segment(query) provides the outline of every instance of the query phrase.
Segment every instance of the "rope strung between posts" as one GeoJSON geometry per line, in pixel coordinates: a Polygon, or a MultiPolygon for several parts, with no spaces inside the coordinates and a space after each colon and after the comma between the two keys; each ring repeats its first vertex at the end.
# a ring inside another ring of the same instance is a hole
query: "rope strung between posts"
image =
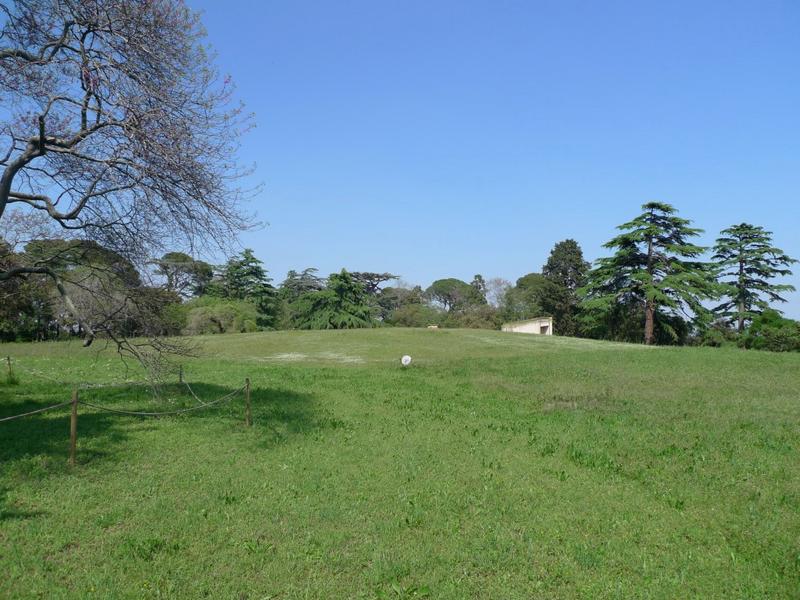
{"type": "Polygon", "coordinates": [[[246,388],[242,387],[222,397],[210,402],[197,406],[173,411],[153,412],[128,411],[116,409],[94,404],[80,399],[78,403],[95,409],[113,413],[134,416],[163,416],[180,414],[194,411],[209,407],[231,398],[241,392],[246,388]]]}
{"type": "Polygon", "coordinates": [[[184,384],[190,393],[194,398],[200,405],[206,405],[206,403],[205,403],[199,399],[199,398],[195,393],[189,384],[190,383],[183,381],[184,384]]]}
{"type": "Polygon", "coordinates": [[[31,375],[45,379],[57,385],[71,388],[88,389],[95,389],[126,386],[135,383],[130,381],[122,382],[96,383],[97,384],[83,383],[63,382],[52,377],[41,371],[26,366],[22,366],[15,362],[15,369],[20,370],[31,375]]]}
{"type": "MultiPolygon", "coordinates": [[[[154,412],[140,411],[130,411],[112,408],[80,400],[77,403],[102,411],[123,415],[153,417],[182,414],[210,407],[227,400],[244,391],[249,389],[249,379],[244,386],[210,402],[203,402],[192,389],[188,382],[182,381],[191,395],[200,405],[171,411],[154,412]]],[[[62,386],[80,389],[105,388],[130,385],[131,382],[103,384],[67,384],[57,380],[38,370],[17,365],[17,368],[62,386]]],[[[21,414],[0,418],[0,422],[10,421],[70,405],[73,401],[67,401],[21,414]]],[[[246,397],[249,412],[249,391],[246,397]]],[[[9,366],[11,361],[9,357],[9,366]]]]}
{"type": "Polygon", "coordinates": [[[53,405],[43,408],[35,410],[25,413],[2,418],[0,418],[0,422],[10,421],[21,418],[51,410],[57,408],[65,407],[71,404],[71,400],[57,404],[53,405]]]}
{"type": "MultiPolygon", "coordinates": [[[[17,363],[15,368],[31,375],[45,379],[60,386],[83,389],[98,389],[114,387],[121,387],[131,385],[135,383],[131,381],[118,382],[98,383],[94,384],[88,383],[66,383],[58,380],[50,376],[43,372],[26,366],[22,366],[17,363]]],[[[182,381],[192,397],[201,405],[207,405],[197,395],[187,381],[182,381]]]]}
{"type": "MultiPolygon", "coordinates": [[[[136,416],[165,416],[186,413],[213,406],[217,404],[230,399],[245,390],[246,385],[215,400],[206,403],[202,403],[192,390],[192,394],[201,404],[198,406],[171,411],[155,412],[131,411],[110,408],[92,403],[80,399],[77,403],[99,410],[118,414],[136,416]]],[[[65,407],[70,405],[73,401],[68,401],[35,410],[26,413],[0,418],[0,422],[10,421],[59,408],[65,407]]]]}

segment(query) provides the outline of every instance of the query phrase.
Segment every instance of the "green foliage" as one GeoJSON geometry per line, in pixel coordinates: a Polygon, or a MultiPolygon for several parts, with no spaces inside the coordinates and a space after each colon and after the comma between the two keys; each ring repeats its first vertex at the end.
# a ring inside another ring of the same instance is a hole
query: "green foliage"
{"type": "MultiPolygon", "coordinates": [[[[576,325],[582,337],[622,342],[641,342],[644,336],[645,310],[641,303],[619,303],[600,308],[583,306],[576,316],[576,325]]],[[[688,343],[692,327],[680,314],[671,314],[659,311],[654,314],[653,335],[653,343],[661,345],[682,345],[688,343]]]]}
{"type": "Polygon", "coordinates": [[[372,272],[351,272],[350,275],[354,281],[361,284],[368,296],[374,297],[380,294],[381,290],[380,286],[386,282],[399,279],[399,276],[386,272],[382,273],[372,272]]]}
{"type": "MultiPolygon", "coordinates": [[[[423,291],[419,285],[412,288],[389,286],[381,290],[376,299],[379,318],[383,321],[392,324],[399,325],[411,319],[414,323],[418,323],[417,316],[424,319],[424,314],[438,314],[437,310],[423,311],[418,308],[424,302],[423,291]],[[400,310],[401,314],[396,314],[400,310]]],[[[416,325],[406,325],[414,327],[423,325],[421,323],[416,325]]]]}
{"type": "Polygon", "coordinates": [[[190,256],[181,252],[168,252],[159,259],[152,261],[155,266],[155,273],[164,278],[166,289],[174,292],[182,297],[188,298],[205,294],[213,278],[213,267],[204,261],[194,259],[190,256]]]}
{"type": "Polygon", "coordinates": [[[740,344],[747,348],[777,352],[789,352],[800,351],[800,322],[782,317],[780,313],[772,309],[766,309],[759,315],[755,317],[745,334],[741,336],[740,344]]]}
{"type": "Polygon", "coordinates": [[[503,321],[517,321],[542,316],[551,316],[544,311],[541,302],[541,298],[544,294],[544,288],[553,286],[543,275],[536,273],[530,273],[517,279],[515,286],[507,289],[501,300],[499,313],[503,321]]]}
{"type": "Polygon", "coordinates": [[[486,299],[477,288],[461,280],[454,278],[447,278],[434,281],[425,291],[424,295],[427,300],[443,307],[445,311],[449,312],[458,311],[470,306],[477,305],[486,304],[486,299]]]}
{"type": "Polygon", "coordinates": [[[117,280],[126,287],[138,287],[142,285],[141,279],[138,271],[131,261],[113,250],[104,247],[93,241],[85,240],[40,239],[30,242],[25,246],[22,261],[27,264],[45,263],[56,272],[62,273],[80,268],[87,269],[92,269],[94,273],[101,273],[106,277],[117,280]]]}
{"type": "Polygon", "coordinates": [[[743,223],[723,230],[715,245],[713,259],[718,261],[721,270],[720,277],[724,285],[724,294],[727,299],[715,309],[716,314],[736,322],[740,333],[744,331],[745,325],[769,307],[769,302],[786,302],[780,294],[784,292],[795,291],[792,285],[771,283],[771,279],[792,274],[788,266],[797,261],[772,245],[772,233],[759,226],[743,223]]]}
{"type": "Polygon", "coordinates": [[[590,312],[599,312],[613,315],[615,306],[642,306],[644,319],[643,338],[646,344],[656,342],[656,314],[663,313],[662,323],[689,310],[695,315],[695,322],[701,322],[709,314],[702,301],[720,296],[713,267],[697,259],[706,249],[690,242],[691,238],[698,236],[703,230],[690,227],[690,221],[676,216],[676,210],[668,204],[651,202],[642,206],[643,212],[633,220],[618,227],[623,232],[603,246],[616,250],[613,256],[599,259],[596,268],[589,273],[584,291],[586,299],[583,306],[590,312]]]}
{"type": "Polygon", "coordinates": [[[712,347],[727,347],[736,346],[740,341],[740,337],[735,331],[730,328],[726,322],[720,321],[716,321],[702,331],[693,341],[697,345],[712,347]]]}
{"type": "Polygon", "coordinates": [[[470,283],[471,287],[475,290],[476,298],[483,298],[484,302],[486,301],[487,297],[487,285],[485,280],[481,274],[476,274],[473,279],[470,283]]]}
{"type": "Polygon", "coordinates": [[[356,282],[346,270],[342,269],[341,273],[329,275],[326,289],[303,294],[292,305],[295,326],[300,329],[348,329],[370,327],[374,325],[371,308],[367,294],[362,284],[356,282]]]}
{"type": "Polygon", "coordinates": [[[314,268],[306,268],[300,273],[291,269],[277,291],[276,316],[275,322],[277,329],[294,329],[297,316],[295,312],[297,302],[301,296],[307,293],[319,291],[325,289],[325,280],[317,275],[318,270],[314,268]]]}
{"type": "MultiPolygon", "coordinates": [[[[99,326],[101,331],[110,331],[117,335],[133,335],[148,336],[176,332],[175,327],[163,321],[167,305],[181,302],[176,293],[142,285],[141,277],[133,264],[116,252],[103,247],[94,242],[81,240],[40,239],[26,244],[23,253],[5,256],[7,260],[26,265],[45,264],[61,278],[64,288],[84,319],[99,326]]],[[[9,301],[0,308],[0,331],[5,339],[55,339],[81,332],[74,314],[65,310],[63,301],[52,279],[44,274],[32,274],[23,279],[15,279],[0,286],[0,298],[7,297],[9,301]]]]}
{"type": "Polygon", "coordinates": [[[121,324],[119,328],[122,333],[129,336],[152,336],[179,335],[185,326],[185,311],[181,310],[181,298],[177,293],[171,290],[143,286],[128,291],[128,301],[134,310],[127,312],[127,321],[121,324]]]}
{"type": "Polygon", "coordinates": [[[445,314],[440,310],[430,306],[416,302],[414,303],[403,304],[392,310],[390,314],[384,321],[388,325],[407,327],[425,327],[429,325],[444,325],[445,318],[445,314]]]}
{"type": "Polygon", "coordinates": [[[258,330],[258,321],[260,316],[257,308],[254,303],[244,300],[234,300],[207,296],[188,301],[181,312],[185,311],[185,324],[184,334],[191,335],[252,332],[258,330]]]}
{"type": "Polygon", "coordinates": [[[574,292],[585,284],[586,275],[590,268],[590,264],[584,259],[582,250],[579,244],[573,239],[568,239],[559,242],[554,246],[542,270],[544,277],[558,284],[566,289],[574,292]]]}
{"type": "Polygon", "coordinates": [[[577,335],[579,331],[577,316],[579,310],[580,298],[577,290],[585,284],[586,275],[591,265],[584,259],[582,251],[576,240],[568,239],[555,244],[542,271],[543,276],[551,284],[542,287],[537,297],[538,303],[541,307],[544,315],[553,316],[555,332],[560,335],[571,336],[577,335]]]}
{"type": "Polygon", "coordinates": [[[277,293],[260,260],[254,256],[252,249],[245,249],[241,254],[230,258],[222,268],[218,278],[210,283],[207,294],[225,299],[246,301],[252,303],[257,309],[258,315],[255,321],[258,327],[265,328],[271,328],[275,326],[278,311],[277,298],[277,293]]]}
{"type": "Polygon", "coordinates": [[[459,311],[448,313],[443,323],[446,327],[457,328],[484,329],[489,329],[494,330],[499,329],[503,321],[498,310],[487,304],[482,305],[478,304],[468,306],[459,311]]]}
{"type": "Polygon", "coordinates": [[[281,285],[279,291],[280,299],[290,302],[297,300],[300,296],[306,293],[322,290],[325,286],[324,280],[317,275],[318,269],[314,268],[306,268],[301,273],[291,270],[287,273],[287,277],[281,285]]]}
{"type": "Polygon", "coordinates": [[[161,315],[164,328],[164,334],[170,336],[183,334],[187,327],[188,321],[188,315],[190,308],[186,303],[172,303],[164,306],[161,315]]]}
{"type": "MultiPolygon", "coordinates": [[[[26,279],[16,278],[0,283],[0,341],[25,341],[49,339],[58,335],[59,329],[55,320],[57,312],[53,299],[52,283],[42,277],[33,276],[26,279]]],[[[0,242],[0,271],[8,269],[19,264],[21,257],[0,242]]]]}

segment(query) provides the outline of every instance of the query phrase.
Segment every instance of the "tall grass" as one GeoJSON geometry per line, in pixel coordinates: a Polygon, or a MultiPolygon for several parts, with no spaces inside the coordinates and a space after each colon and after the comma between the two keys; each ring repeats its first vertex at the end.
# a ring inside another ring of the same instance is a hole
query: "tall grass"
{"type": "MultiPolygon", "coordinates": [[[[378,330],[343,332],[280,332],[199,338],[204,355],[184,364],[185,376],[202,401],[212,399],[253,380],[253,428],[244,427],[242,400],[176,418],[142,419],[80,409],[77,469],[67,468],[68,415],[47,413],[0,427],[0,597],[96,598],[793,598],[800,587],[800,402],[800,356],[730,350],[661,348],[473,331],[378,330]],[[414,357],[409,369],[399,367],[402,354],[414,357]]],[[[181,386],[165,385],[156,399],[135,369],[126,371],[111,353],[89,353],[69,344],[6,345],[16,362],[19,386],[0,385],[0,417],[68,398],[70,386],[84,381],[109,385],[82,391],[82,397],[111,406],[144,409],[189,406],[196,401],[181,386]]]]}

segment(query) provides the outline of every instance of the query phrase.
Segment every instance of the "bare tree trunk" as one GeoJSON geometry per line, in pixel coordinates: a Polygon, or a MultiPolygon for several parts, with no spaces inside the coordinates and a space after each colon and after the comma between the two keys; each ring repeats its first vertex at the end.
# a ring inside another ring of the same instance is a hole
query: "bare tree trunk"
{"type": "Polygon", "coordinates": [[[739,305],[738,324],[738,332],[741,334],[744,330],[744,313],[745,307],[743,301],[740,301],[739,305]]]}
{"type": "MultiPolygon", "coordinates": [[[[653,344],[654,330],[654,320],[655,306],[653,300],[647,299],[645,303],[645,319],[644,342],[647,346],[653,344]]],[[[651,278],[653,277],[653,240],[651,236],[648,236],[647,263],[647,271],[651,278]]]]}
{"type": "Polygon", "coordinates": [[[745,304],[743,296],[744,292],[744,263],[740,253],[739,266],[739,287],[738,291],[740,298],[738,306],[738,332],[741,334],[744,330],[744,320],[745,304]]]}
{"type": "Polygon", "coordinates": [[[654,333],[654,319],[655,307],[653,302],[647,299],[645,306],[645,318],[644,341],[645,345],[650,345],[653,343],[654,333]]]}

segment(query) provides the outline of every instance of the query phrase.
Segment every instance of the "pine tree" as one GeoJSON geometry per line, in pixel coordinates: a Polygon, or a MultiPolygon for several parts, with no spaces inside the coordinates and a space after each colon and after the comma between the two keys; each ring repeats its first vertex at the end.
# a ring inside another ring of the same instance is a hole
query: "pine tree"
{"type": "Polygon", "coordinates": [[[724,295],[727,300],[714,309],[717,314],[736,322],[738,331],[743,332],[746,322],[750,321],[769,307],[769,302],[786,302],[780,293],[794,291],[794,287],[787,284],[770,283],[774,278],[793,274],[788,266],[797,261],[787,255],[780,249],[772,246],[772,233],[761,228],[744,222],[724,230],[716,241],[713,259],[719,261],[722,270],[720,275],[726,290],[724,295]]]}
{"type": "Polygon", "coordinates": [[[617,251],[613,256],[599,259],[595,269],[589,273],[587,286],[584,291],[587,296],[587,307],[611,310],[617,303],[644,306],[644,344],[653,344],[656,315],[659,311],[673,314],[690,310],[697,316],[708,314],[701,301],[719,296],[714,270],[708,264],[697,260],[707,249],[689,242],[703,231],[692,227],[690,221],[676,216],[676,209],[665,203],[651,202],[641,206],[644,212],[631,221],[618,227],[622,232],[603,246],[617,251]]]}
{"type": "Polygon", "coordinates": [[[245,300],[254,303],[259,312],[258,325],[264,327],[272,327],[274,323],[276,291],[261,260],[256,257],[251,249],[245,249],[240,255],[230,258],[222,268],[218,279],[209,286],[209,294],[224,298],[238,300],[245,300]]]}
{"type": "Polygon", "coordinates": [[[552,249],[547,261],[542,270],[542,274],[550,280],[569,290],[575,290],[583,285],[586,274],[590,267],[589,263],[584,260],[582,249],[574,239],[568,239],[557,243],[552,249]]]}
{"type": "Polygon", "coordinates": [[[542,274],[550,285],[544,286],[539,296],[539,303],[544,311],[554,317],[555,332],[561,335],[571,336],[577,334],[576,314],[578,310],[579,298],[577,291],[585,282],[586,274],[590,267],[589,263],[584,260],[582,251],[576,240],[568,239],[559,242],[555,245],[542,269],[542,274]]]}

